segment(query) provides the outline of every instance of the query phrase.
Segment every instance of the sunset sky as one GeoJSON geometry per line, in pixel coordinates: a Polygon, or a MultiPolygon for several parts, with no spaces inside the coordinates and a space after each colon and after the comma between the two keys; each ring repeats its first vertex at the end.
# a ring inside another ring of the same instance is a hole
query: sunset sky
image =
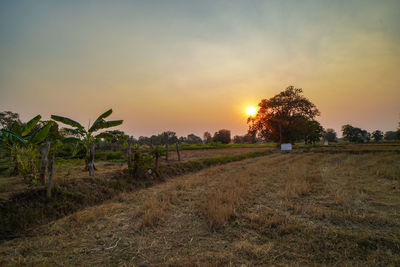
{"type": "Polygon", "coordinates": [[[250,105],[256,106],[262,98],[270,98],[290,85],[303,89],[305,94],[322,112],[318,119],[325,128],[333,128],[339,133],[342,125],[349,124],[369,130],[395,130],[400,120],[400,0],[379,0],[295,1],[284,0],[270,1],[186,1],[12,1],[0,1],[0,111],[9,110],[19,113],[24,121],[40,113],[46,120],[53,114],[69,117],[86,125],[110,107],[115,111],[110,119],[125,119],[121,129],[135,137],[154,134],[167,130],[176,131],[178,135],[197,134],[201,136],[205,130],[212,132],[223,128],[230,129],[233,134],[243,134],[247,131],[245,108],[250,105]]]}

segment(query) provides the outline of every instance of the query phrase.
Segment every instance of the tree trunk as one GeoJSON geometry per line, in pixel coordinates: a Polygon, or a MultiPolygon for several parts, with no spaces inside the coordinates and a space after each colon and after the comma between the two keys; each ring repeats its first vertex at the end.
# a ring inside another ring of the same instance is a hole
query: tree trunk
{"type": "Polygon", "coordinates": [[[93,176],[94,174],[94,159],[95,147],[93,142],[89,144],[89,159],[88,164],[89,176],[93,176]]]}
{"type": "Polygon", "coordinates": [[[45,184],[45,180],[46,168],[49,150],[50,148],[50,142],[46,142],[46,144],[42,145],[40,148],[41,161],[39,179],[42,186],[46,185],[45,184]]]}
{"type": "Polygon", "coordinates": [[[133,177],[138,177],[139,175],[139,163],[140,159],[139,156],[139,152],[135,150],[134,152],[133,167],[133,173],[132,171],[133,177]]]}
{"type": "Polygon", "coordinates": [[[129,170],[132,166],[131,151],[131,146],[132,140],[130,139],[128,139],[127,157],[128,165],[129,170]]]}
{"type": "Polygon", "coordinates": [[[179,143],[177,140],[176,144],[176,148],[178,159],[178,161],[181,161],[180,152],[179,147],[179,143]]]}
{"type": "Polygon", "coordinates": [[[159,166],[159,156],[157,155],[155,155],[155,169],[157,174],[158,174],[159,166]]]}
{"type": "Polygon", "coordinates": [[[168,141],[166,144],[166,161],[168,161],[169,148],[168,141]]]}
{"type": "Polygon", "coordinates": [[[12,152],[14,151],[10,150],[10,157],[9,174],[11,176],[9,177],[18,175],[18,163],[16,155],[17,154],[12,152]]]}
{"type": "Polygon", "coordinates": [[[52,154],[51,152],[48,162],[48,181],[46,193],[48,199],[52,198],[51,197],[52,183],[53,170],[53,166],[55,155],[54,151],[52,154]]]}

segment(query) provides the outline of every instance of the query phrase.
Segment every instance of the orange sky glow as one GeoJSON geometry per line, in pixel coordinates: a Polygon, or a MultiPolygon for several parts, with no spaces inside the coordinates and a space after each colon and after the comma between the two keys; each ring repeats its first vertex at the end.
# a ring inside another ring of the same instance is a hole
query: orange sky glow
{"type": "Polygon", "coordinates": [[[160,133],[167,130],[175,131],[179,135],[196,134],[202,136],[205,131],[213,133],[220,129],[230,129],[233,135],[246,133],[247,107],[257,105],[261,99],[272,97],[290,85],[304,89],[304,94],[321,110],[321,116],[316,119],[326,128],[333,128],[340,134],[341,125],[349,124],[372,131],[378,129],[385,131],[396,129],[400,118],[400,31],[400,1],[361,1],[117,1],[73,1],[57,2],[3,1],[0,6],[0,111],[9,110],[19,113],[24,121],[40,113],[46,120],[53,114],[70,117],[86,125],[107,109],[112,108],[114,112],[110,119],[125,119],[120,129],[135,137],[160,133]]]}

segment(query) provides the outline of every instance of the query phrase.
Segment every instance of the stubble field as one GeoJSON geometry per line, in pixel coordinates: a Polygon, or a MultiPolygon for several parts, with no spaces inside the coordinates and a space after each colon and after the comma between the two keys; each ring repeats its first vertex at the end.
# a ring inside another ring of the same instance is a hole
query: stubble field
{"type": "Polygon", "coordinates": [[[113,265],[128,266],[140,264],[186,266],[206,265],[213,266],[223,265],[246,266],[271,264],[310,265],[400,265],[400,154],[393,152],[359,154],[341,153],[277,153],[209,168],[199,172],[176,177],[160,184],[130,193],[124,193],[100,205],[88,208],[37,228],[28,236],[3,242],[0,247],[0,264],[80,265],[85,266],[113,265]]]}

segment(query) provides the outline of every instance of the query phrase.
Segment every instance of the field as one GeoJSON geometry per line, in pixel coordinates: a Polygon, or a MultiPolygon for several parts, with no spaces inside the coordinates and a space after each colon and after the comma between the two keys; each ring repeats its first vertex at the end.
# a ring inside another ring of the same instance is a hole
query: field
{"type": "MultiPolygon", "coordinates": [[[[380,147],[357,146],[344,148],[332,148],[328,151],[316,151],[306,148],[287,153],[275,152],[269,155],[211,167],[197,172],[174,177],[150,187],[120,194],[100,205],[89,207],[52,222],[37,227],[25,236],[2,242],[0,248],[0,265],[26,264],[31,265],[79,265],[84,266],[115,265],[128,266],[141,264],[185,266],[252,265],[363,265],[400,266],[400,159],[399,146],[380,147]]],[[[112,165],[115,173],[120,165],[112,165]]],[[[106,168],[108,163],[102,163],[101,169],[106,168]]],[[[71,170],[70,176],[74,176],[75,171],[71,170]]]]}

